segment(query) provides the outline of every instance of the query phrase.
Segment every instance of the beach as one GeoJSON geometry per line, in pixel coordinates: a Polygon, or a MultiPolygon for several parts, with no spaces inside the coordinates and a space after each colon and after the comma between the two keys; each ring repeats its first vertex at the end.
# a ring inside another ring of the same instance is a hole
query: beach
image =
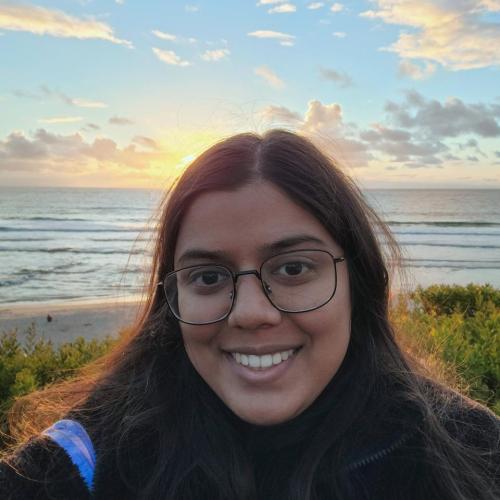
{"type": "Polygon", "coordinates": [[[94,339],[102,339],[108,336],[117,336],[120,330],[132,324],[136,316],[139,303],[135,301],[119,300],[98,300],[88,301],[73,301],[24,304],[12,304],[0,306],[0,333],[15,329],[22,335],[33,323],[39,337],[52,341],[55,345],[76,340],[79,337],[83,337],[87,340],[94,339]]]}

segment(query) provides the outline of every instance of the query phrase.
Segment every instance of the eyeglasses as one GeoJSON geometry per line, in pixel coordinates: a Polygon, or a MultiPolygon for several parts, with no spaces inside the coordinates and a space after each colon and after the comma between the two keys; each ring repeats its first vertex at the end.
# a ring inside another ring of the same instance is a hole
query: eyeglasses
{"type": "Polygon", "coordinates": [[[335,257],[327,251],[315,249],[289,251],[272,256],[264,261],[259,269],[234,272],[224,265],[213,264],[193,265],[170,272],[158,285],[163,287],[168,305],[174,316],[181,322],[194,325],[201,325],[219,322],[228,317],[236,300],[236,282],[240,276],[255,275],[261,282],[264,293],[272,305],[281,312],[296,313],[311,311],[320,308],[332,299],[337,287],[337,263],[345,261],[344,257],[335,257]]]}

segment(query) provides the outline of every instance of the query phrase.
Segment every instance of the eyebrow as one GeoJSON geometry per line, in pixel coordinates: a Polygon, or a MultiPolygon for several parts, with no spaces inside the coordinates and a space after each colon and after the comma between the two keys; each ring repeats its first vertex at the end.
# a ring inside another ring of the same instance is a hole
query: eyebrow
{"type": "MultiPolygon", "coordinates": [[[[258,250],[259,254],[263,255],[271,255],[281,251],[285,251],[290,248],[301,244],[310,243],[318,244],[324,246],[326,245],[324,241],[314,236],[305,234],[300,234],[284,238],[262,246],[258,250]]],[[[210,250],[194,248],[185,251],[180,257],[178,261],[179,264],[183,262],[197,260],[206,260],[217,261],[223,263],[230,263],[232,259],[228,253],[222,250],[210,250]]]]}
{"type": "Polygon", "coordinates": [[[306,243],[313,243],[322,245],[326,245],[324,241],[314,236],[306,234],[298,234],[300,235],[295,235],[281,239],[268,245],[265,245],[259,249],[261,253],[273,253],[289,249],[291,247],[306,243]]]}

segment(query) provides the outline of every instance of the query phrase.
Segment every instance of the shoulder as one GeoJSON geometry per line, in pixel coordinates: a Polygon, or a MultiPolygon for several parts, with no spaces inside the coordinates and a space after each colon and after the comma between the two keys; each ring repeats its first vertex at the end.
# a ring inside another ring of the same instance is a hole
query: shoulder
{"type": "Polygon", "coordinates": [[[434,416],[453,440],[464,447],[488,450],[495,454],[500,454],[500,418],[485,406],[452,390],[445,388],[434,387],[430,391],[430,399],[434,416]]]}
{"type": "Polygon", "coordinates": [[[66,452],[58,445],[50,439],[41,436],[30,440],[0,462],[0,498],[14,500],[31,498],[40,500],[47,499],[64,499],[71,498],[77,500],[89,498],[88,490],[78,470],[73,464],[66,452]]]}

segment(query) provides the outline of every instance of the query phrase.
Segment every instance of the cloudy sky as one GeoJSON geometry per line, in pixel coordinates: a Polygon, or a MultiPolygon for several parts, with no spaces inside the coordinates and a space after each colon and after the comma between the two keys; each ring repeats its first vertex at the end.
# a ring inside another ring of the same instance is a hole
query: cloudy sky
{"type": "Polygon", "coordinates": [[[183,1],[113,0],[41,0],[34,3],[0,0],[0,185],[162,187],[204,148],[221,138],[240,131],[262,132],[275,126],[303,132],[324,147],[365,187],[500,187],[500,0],[354,0],[350,1],[216,0],[183,1]]]}

